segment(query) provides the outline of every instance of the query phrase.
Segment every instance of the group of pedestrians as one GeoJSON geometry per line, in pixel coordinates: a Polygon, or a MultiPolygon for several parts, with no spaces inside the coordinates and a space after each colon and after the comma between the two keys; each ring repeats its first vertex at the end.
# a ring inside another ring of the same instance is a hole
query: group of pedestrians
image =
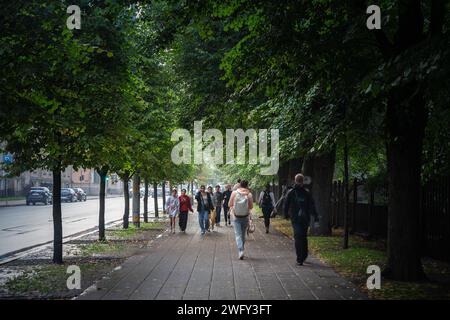
{"type": "Polygon", "coordinates": [[[177,193],[178,193],[177,189],[173,189],[171,195],[167,198],[166,203],[166,207],[170,220],[171,233],[175,233],[176,218],[179,214],[179,227],[181,232],[185,233],[186,228],[187,224],[188,216],[189,211],[193,212],[192,206],[190,198],[186,193],[186,189],[181,189],[181,194],[178,198],[177,193]]]}
{"type": "MultiPolygon", "coordinates": [[[[232,216],[239,259],[243,260],[245,245],[246,235],[252,224],[253,197],[248,185],[248,181],[240,180],[232,187],[226,184],[225,191],[221,193],[221,188],[218,184],[214,189],[210,186],[206,189],[205,185],[200,185],[200,190],[196,193],[195,198],[197,205],[198,220],[202,236],[220,226],[222,212],[224,217],[225,225],[231,226],[232,216]]],[[[307,233],[310,222],[310,217],[314,216],[314,221],[318,221],[313,199],[310,193],[303,185],[304,176],[298,173],[295,177],[295,184],[284,196],[282,208],[284,217],[291,220],[294,234],[297,264],[302,266],[308,254],[307,239],[307,233]]],[[[181,196],[177,197],[177,190],[173,189],[166,203],[167,211],[170,218],[171,233],[175,233],[176,218],[179,212],[179,227],[181,232],[185,232],[187,223],[188,213],[193,211],[190,197],[186,195],[186,190],[182,189],[181,196]]],[[[262,211],[264,219],[265,231],[269,233],[271,216],[277,212],[277,205],[274,195],[270,190],[270,184],[260,193],[258,204],[262,211]]]]}

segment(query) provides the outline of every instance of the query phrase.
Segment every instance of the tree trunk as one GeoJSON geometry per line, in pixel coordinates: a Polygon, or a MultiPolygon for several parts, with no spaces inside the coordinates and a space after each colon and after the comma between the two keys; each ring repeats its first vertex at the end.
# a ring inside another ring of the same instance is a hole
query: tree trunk
{"type": "Polygon", "coordinates": [[[421,280],[425,277],[421,262],[421,249],[422,231],[420,227],[420,194],[423,139],[427,115],[422,91],[414,83],[406,87],[398,88],[390,93],[388,101],[386,119],[388,134],[387,156],[388,170],[388,192],[389,196],[388,211],[388,260],[384,275],[390,278],[398,280],[411,281],[421,280]]]}
{"type": "Polygon", "coordinates": [[[165,181],[163,181],[162,186],[162,208],[164,213],[165,211],[166,196],[165,187],[165,183],[166,185],[165,181]]]}
{"type": "Polygon", "coordinates": [[[349,170],[348,161],[349,163],[348,149],[347,134],[345,131],[344,136],[344,209],[344,234],[343,249],[347,249],[348,248],[349,238],[349,170]]]}
{"type": "Polygon", "coordinates": [[[146,178],[144,181],[145,186],[144,201],[144,222],[147,223],[148,223],[148,190],[149,184],[146,178]]]}
{"type": "Polygon", "coordinates": [[[57,264],[63,264],[63,248],[62,241],[63,237],[62,228],[62,221],[61,198],[61,171],[58,169],[52,171],[53,177],[53,202],[52,206],[53,224],[54,233],[53,256],[53,262],[57,264]]]}
{"type": "Polygon", "coordinates": [[[158,205],[158,198],[157,187],[157,183],[155,182],[153,183],[154,195],[154,202],[155,214],[155,218],[159,217],[159,213],[158,210],[159,210],[158,205]]]}
{"type": "Polygon", "coordinates": [[[312,180],[311,186],[309,186],[315,203],[315,208],[319,217],[319,227],[316,228],[313,221],[311,221],[311,234],[315,235],[330,236],[332,232],[331,217],[331,194],[335,162],[335,147],[329,152],[314,156],[315,157],[308,157],[303,164],[303,171],[306,176],[310,176],[312,180]]]}
{"type": "Polygon", "coordinates": [[[353,234],[357,231],[356,221],[357,203],[358,183],[357,178],[355,178],[353,179],[352,192],[353,196],[352,209],[352,216],[351,214],[352,222],[352,227],[350,233],[353,234]]]}
{"type": "Polygon", "coordinates": [[[98,224],[99,232],[99,241],[103,241],[106,240],[105,233],[105,209],[106,181],[106,177],[108,170],[104,168],[101,168],[101,169],[97,171],[100,176],[100,184],[99,205],[99,226],[98,224]]]}
{"type": "Polygon", "coordinates": [[[295,175],[299,173],[301,173],[302,169],[303,159],[298,157],[299,158],[294,158],[289,160],[288,163],[288,174],[287,181],[289,185],[294,184],[295,182],[295,175]]]}
{"type": "Polygon", "coordinates": [[[133,177],[133,204],[132,211],[133,223],[136,227],[140,227],[140,178],[139,176],[136,172],[133,177]]]}
{"type": "Polygon", "coordinates": [[[129,225],[129,214],[130,206],[129,187],[129,176],[131,176],[127,173],[124,173],[122,177],[123,183],[124,198],[125,204],[124,208],[123,221],[123,227],[124,229],[128,229],[129,225]]]}

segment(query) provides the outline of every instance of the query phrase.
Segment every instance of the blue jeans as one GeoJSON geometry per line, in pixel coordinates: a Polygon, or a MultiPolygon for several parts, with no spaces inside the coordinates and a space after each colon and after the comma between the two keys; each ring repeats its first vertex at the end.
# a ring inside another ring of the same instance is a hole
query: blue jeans
{"type": "Polygon", "coordinates": [[[216,206],[216,223],[220,223],[220,222],[221,218],[220,220],[221,211],[222,207],[220,206],[216,206]]]}
{"type": "Polygon", "coordinates": [[[249,220],[249,218],[247,217],[241,218],[235,217],[234,222],[234,227],[237,246],[239,251],[243,251],[244,250],[245,240],[246,233],[249,220]]]}
{"type": "Polygon", "coordinates": [[[200,227],[203,234],[206,231],[208,218],[208,212],[207,210],[203,210],[198,212],[199,222],[200,227]]]}

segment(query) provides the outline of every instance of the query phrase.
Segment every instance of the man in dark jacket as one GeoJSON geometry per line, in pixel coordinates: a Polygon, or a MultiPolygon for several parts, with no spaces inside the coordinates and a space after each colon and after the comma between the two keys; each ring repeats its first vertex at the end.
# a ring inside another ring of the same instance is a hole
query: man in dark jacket
{"type": "Polygon", "coordinates": [[[303,187],[304,176],[298,173],[295,177],[295,186],[288,193],[284,205],[284,215],[286,219],[290,219],[293,227],[297,260],[297,265],[303,265],[303,263],[306,259],[308,255],[307,233],[310,220],[310,216],[314,216],[314,222],[318,221],[317,213],[314,207],[314,201],[309,191],[303,187]]]}
{"type": "Polygon", "coordinates": [[[231,190],[231,186],[232,185],[228,184],[226,186],[226,191],[224,191],[223,196],[223,209],[225,221],[225,225],[231,225],[231,221],[229,211],[229,201],[231,197],[232,192],[231,190]]]}
{"type": "Polygon", "coordinates": [[[210,211],[213,209],[213,205],[210,193],[206,192],[205,187],[204,185],[201,185],[200,190],[196,195],[195,198],[197,202],[197,210],[199,219],[199,223],[201,230],[201,234],[204,235],[208,227],[209,215],[210,211]]]}

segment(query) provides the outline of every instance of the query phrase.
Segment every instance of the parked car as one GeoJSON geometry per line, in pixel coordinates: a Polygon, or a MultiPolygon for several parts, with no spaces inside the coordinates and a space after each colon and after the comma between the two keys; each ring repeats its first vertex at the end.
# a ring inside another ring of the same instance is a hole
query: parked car
{"type": "Polygon", "coordinates": [[[87,199],[87,195],[85,191],[83,189],[79,188],[74,188],[75,191],[77,196],[78,201],[86,201],[87,199]]]}
{"type": "Polygon", "coordinates": [[[44,187],[32,187],[28,193],[26,197],[26,204],[28,205],[32,204],[34,205],[37,203],[51,204],[53,199],[52,195],[48,188],[44,187]]]}
{"type": "Polygon", "coordinates": [[[61,191],[61,202],[76,202],[78,199],[77,195],[74,189],[70,188],[62,188],[61,191]]]}

